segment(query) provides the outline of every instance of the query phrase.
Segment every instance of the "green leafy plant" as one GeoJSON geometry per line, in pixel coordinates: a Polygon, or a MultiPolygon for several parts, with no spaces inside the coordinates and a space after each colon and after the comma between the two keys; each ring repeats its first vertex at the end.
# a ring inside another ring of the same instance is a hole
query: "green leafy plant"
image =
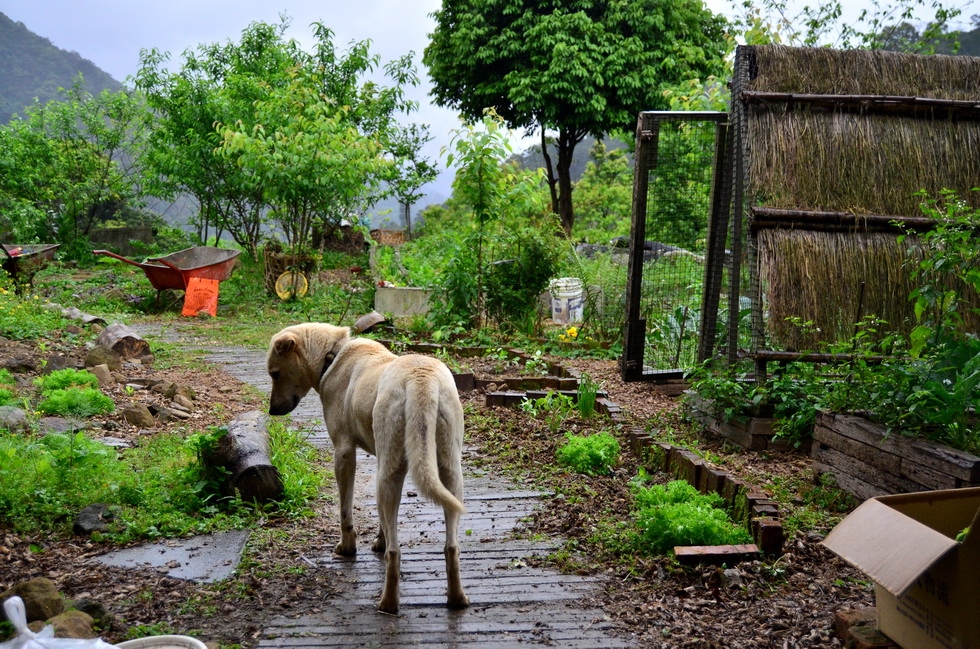
{"type": "Polygon", "coordinates": [[[72,388],[82,388],[86,387],[95,388],[99,387],[98,380],[96,376],[85,370],[78,370],[71,368],[66,368],[61,370],[57,370],[36,379],[35,384],[44,392],[48,392],[52,390],[62,390],[72,388]]]}
{"type": "Polygon", "coordinates": [[[597,397],[600,387],[598,383],[587,373],[583,373],[578,383],[576,405],[581,416],[585,419],[592,417],[595,413],[597,397]]]}
{"type": "Polygon", "coordinates": [[[636,501],[637,542],[640,550],[649,554],[668,554],[675,546],[740,544],[751,542],[751,537],[746,529],[732,523],[725,511],[721,507],[724,500],[717,494],[702,494],[686,481],[676,480],[663,485],[643,486],[644,478],[641,474],[632,484],[636,501]]]}
{"type": "Polygon", "coordinates": [[[591,435],[583,436],[566,433],[566,442],[556,449],[556,456],[559,463],[570,468],[579,473],[590,475],[608,474],[617,463],[620,451],[619,441],[608,431],[602,431],[591,435]]]}
{"type": "Polygon", "coordinates": [[[95,388],[84,388],[56,389],[45,392],[45,396],[38,405],[38,410],[43,413],[57,415],[72,415],[80,417],[88,417],[99,414],[106,414],[115,410],[115,405],[111,398],[95,388]]]}

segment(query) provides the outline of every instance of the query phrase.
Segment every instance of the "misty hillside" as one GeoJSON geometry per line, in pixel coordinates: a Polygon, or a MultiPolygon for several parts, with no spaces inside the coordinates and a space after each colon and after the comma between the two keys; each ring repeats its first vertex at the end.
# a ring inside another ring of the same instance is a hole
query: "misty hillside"
{"type": "Polygon", "coordinates": [[[22,23],[13,21],[4,14],[0,13],[0,68],[0,123],[6,124],[14,113],[23,114],[25,108],[33,103],[36,98],[43,103],[58,97],[58,88],[71,88],[80,73],[84,79],[84,87],[95,95],[105,89],[118,90],[123,86],[91,62],[76,52],[69,52],[53,45],[51,41],[32,32],[22,23]]]}

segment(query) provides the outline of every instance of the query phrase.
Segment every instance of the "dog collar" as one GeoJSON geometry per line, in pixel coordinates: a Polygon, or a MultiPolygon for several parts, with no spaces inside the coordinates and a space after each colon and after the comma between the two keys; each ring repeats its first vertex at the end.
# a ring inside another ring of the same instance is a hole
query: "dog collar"
{"type": "Polygon", "coordinates": [[[324,358],[324,362],[320,374],[321,379],[336,358],[336,353],[332,350],[326,354],[324,358]]]}

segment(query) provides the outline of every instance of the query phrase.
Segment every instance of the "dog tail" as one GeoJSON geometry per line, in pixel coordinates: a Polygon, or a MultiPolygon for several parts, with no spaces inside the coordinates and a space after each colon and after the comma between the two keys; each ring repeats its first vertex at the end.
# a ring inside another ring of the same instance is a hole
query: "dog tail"
{"type": "MultiPolygon", "coordinates": [[[[440,387],[439,382],[416,376],[411,379],[406,387],[408,410],[406,414],[406,437],[405,444],[408,463],[414,483],[422,495],[445,508],[451,508],[461,515],[467,511],[459,498],[444,485],[440,477],[438,458],[439,453],[458,454],[462,451],[455,447],[461,444],[461,434],[457,435],[455,431],[444,439],[445,447],[440,449],[436,433],[436,429],[440,418],[440,387]]],[[[458,418],[448,417],[451,422],[458,418]]]]}

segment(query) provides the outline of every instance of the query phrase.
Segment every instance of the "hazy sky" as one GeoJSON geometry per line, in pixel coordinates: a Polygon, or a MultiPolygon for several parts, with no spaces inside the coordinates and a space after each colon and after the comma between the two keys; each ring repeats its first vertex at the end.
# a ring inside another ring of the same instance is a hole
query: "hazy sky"
{"type": "MultiPolygon", "coordinates": [[[[335,45],[343,47],[352,40],[371,39],[372,49],[385,63],[414,50],[422,85],[411,94],[422,106],[413,121],[428,123],[435,139],[425,152],[433,159],[439,158],[439,149],[449,141],[450,132],[460,125],[453,111],[430,105],[428,95],[430,85],[420,58],[435,24],[429,15],[441,6],[441,0],[53,0],[0,0],[0,11],[60,48],[78,53],[121,82],[136,73],[141,49],[155,48],[171,55],[170,70],[179,69],[184,51],[203,43],[237,42],[243,29],[253,21],[278,22],[281,12],[292,18],[292,28],[288,35],[306,45],[311,42],[310,22],[322,22],[335,32],[335,45]]],[[[448,196],[452,175],[444,172],[431,191],[448,196]]],[[[728,0],[707,0],[712,11],[728,13],[730,5],[728,0]]],[[[844,2],[851,9],[867,0],[844,2]]],[[[520,143],[515,140],[515,148],[520,149],[535,142],[520,143]]]]}

